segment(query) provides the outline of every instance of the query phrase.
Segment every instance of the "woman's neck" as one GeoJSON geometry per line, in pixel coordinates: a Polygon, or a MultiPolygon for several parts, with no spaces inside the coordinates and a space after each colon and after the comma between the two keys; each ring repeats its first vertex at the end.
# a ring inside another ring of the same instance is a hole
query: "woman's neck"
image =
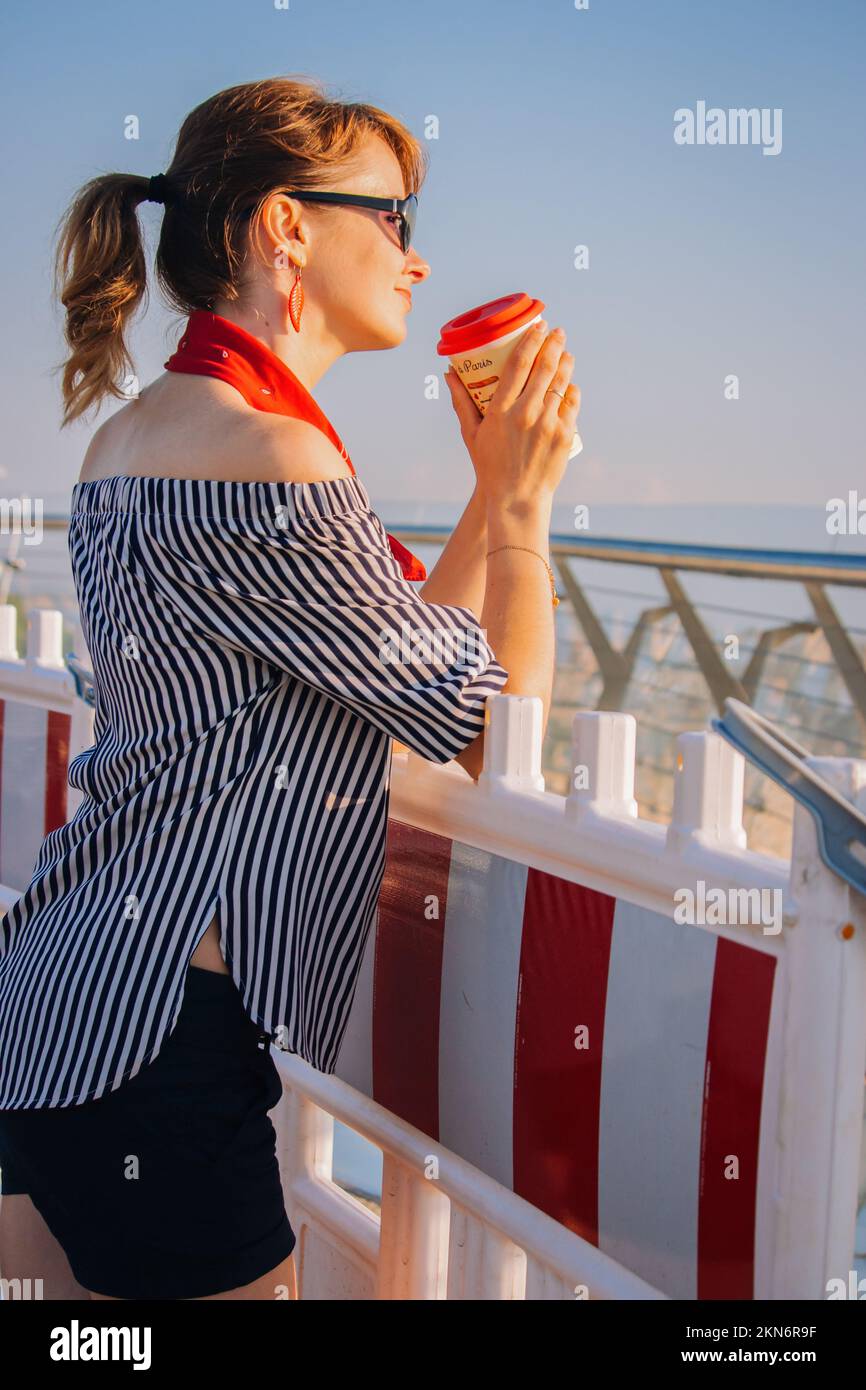
{"type": "Polygon", "coordinates": [[[213,312],[244,330],[263,344],[286,364],[311,394],[319,379],[346,350],[320,324],[315,305],[308,300],[304,307],[300,332],[296,332],[291,323],[285,296],[274,293],[259,301],[246,300],[243,304],[221,300],[216,301],[213,312]]]}

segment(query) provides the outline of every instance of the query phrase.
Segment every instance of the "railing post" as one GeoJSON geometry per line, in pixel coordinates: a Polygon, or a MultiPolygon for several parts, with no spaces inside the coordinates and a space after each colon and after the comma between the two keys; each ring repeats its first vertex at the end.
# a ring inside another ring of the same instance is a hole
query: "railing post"
{"type": "Polygon", "coordinates": [[[571,790],[566,799],[565,812],[567,818],[578,821],[590,815],[637,817],[637,805],[634,795],[636,724],[634,716],[622,713],[586,711],[575,714],[572,725],[571,790]]]}
{"type": "Polygon", "coordinates": [[[855,646],[823,584],[815,581],[808,581],[804,586],[842,679],[848,691],[852,702],[862,721],[866,724],[866,672],[861,654],[855,646]]]}
{"type": "Polygon", "coordinates": [[[282,1097],[271,1115],[276,1137],[276,1149],[288,1218],[297,1238],[295,1257],[299,1299],[304,1297],[305,1269],[305,1242],[303,1238],[304,1213],[296,1199],[297,1192],[303,1189],[306,1180],[330,1176],[333,1144],[333,1120],[297,1088],[284,1086],[282,1097]]]}
{"type": "Polygon", "coordinates": [[[541,765],[543,704],[539,697],[496,694],[487,700],[487,722],[484,745],[484,766],[478,780],[478,787],[489,794],[504,790],[519,792],[545,791],[541,765]]]}
{"type": "Polygon", "coordinates": [[[659,566],[659,574],[668,592],[672,605],[676,612],[710,692],[719,710],[723,710],[725,698],[732,697],[745,702],[746,696],[740,681],[730,673],[704,623],[686,594],[674,570],[664,566],[659,566]]]}
{"type": "Polygon", "coordinates": [[[62,635],[63,617],[61,611],[48,609],[30,609],[27,616],[27,633],[26,656],[27,664],[41,667],[64,668],[62,645],[62,635]]]}
{"type": "Polygon", "coordinates": [[[688,732],[678,736],[674,781],[674,806],[666,841],[667,849],[678,854],[691,844],[732,849],[746,849],[747,839],[742,820],[745,758],[718,734],[705,732],[688,732]]]}
{"type": "Polygon", "coordinates": [[[14,661],[19,659],[17,644],[17,610],[13,604],[2,604],[0,608],[0,660],[14,661]]]}
{"type": "MultiPolygon", "coordinates": [[[[864,1095],[863,1079],[866,1060],[866,900],[824,864],[819,853],[815,823],[809,811],[798,803],[795,808],[790,887],[799,907],[796,925],[787,927],[787,990],[783,1046],[785,1062],[779,1121],[779,1187],[786,1197],[777,1214],[778,1231],[770,1297],[777,1299],[827,1299],[829,1279],[839,1280],[848,1289],[852,1268],[864,1095]]],[[[866,810],[866,762],[812,757],[807,763],[852,802],[866,810]]]]}
{"type": "Polygon", "coordinates": [[[511,1301],[524,1299],[526,1290],[527,1257],[525,1253],[503,1234],[482,1223],[465,1210],[454,1204],[452,1208],[448,1270],[448,1295],[450,1300],[481,1301],[511,1301]]]}
{"type": "Polygon", "coordinates": [[[450,1204],[434,1180],[425,1178],[387,1151],[383,1156],[383,1168],[377,1296],[380,1300],[439,1300],[446,1298],[448,1261],[450,1204]]]}

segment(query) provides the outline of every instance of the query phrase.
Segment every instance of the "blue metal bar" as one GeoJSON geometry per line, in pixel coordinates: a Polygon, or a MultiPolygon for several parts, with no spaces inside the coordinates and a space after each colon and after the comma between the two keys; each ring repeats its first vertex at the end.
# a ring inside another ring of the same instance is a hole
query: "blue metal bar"
{"type": "MultiPolygon", "coordinates": [[[[553,531],[550,536],[551,549],[563,555],[616,563],[695,570],[706,572],[803,581],[807,579],[842,585],[866,586],[866,554],[848,554],[650,541],[605,537],[579,537],[553,531]]],[[[431,525],[395,525],[390,526],[394,535],[408,543],[444,544],[454,528],[431,525]]]]}
{"type": "Polygon", "coordinates": [[[68,653],[65,659],[65,664],[74,678],[77,696],[91,706],[95,706],[95,683],[93,673],[72,653],[68,653]]]}
{"type": "Polygon", "coordinates": [[[866,816],[805,762],[811,755],[808,750],[783,733],[777,727],[740,701],[727,699],[722,717],[711,720],[711,726],[740,752],[805,806],[815,820],[819,852],[824,863],[858,892],[866,895],[866,816]],[[859,854],[851,849],[852,844],[858,846],[859,854]]]}

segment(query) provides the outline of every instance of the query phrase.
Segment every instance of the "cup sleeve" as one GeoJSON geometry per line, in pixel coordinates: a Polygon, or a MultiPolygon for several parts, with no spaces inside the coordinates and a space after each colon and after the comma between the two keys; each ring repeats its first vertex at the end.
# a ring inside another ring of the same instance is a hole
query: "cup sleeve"
{"type": "Polygon", "coordinates": [[[484,731],[487,698],[503,689],[509,673],[497,660],[473,611],[465,607],[427,603],[404,577],[380,520],[372,512],[350,512],[299,521],[283,534],[263,534],[254,528],[235,528],[231,537],[205,536],[193,552],[161,542],[149,552],[152,578],[195,630],[213,642],[266,663],[316,689],[435,764],[450,761],[484,731]]]}

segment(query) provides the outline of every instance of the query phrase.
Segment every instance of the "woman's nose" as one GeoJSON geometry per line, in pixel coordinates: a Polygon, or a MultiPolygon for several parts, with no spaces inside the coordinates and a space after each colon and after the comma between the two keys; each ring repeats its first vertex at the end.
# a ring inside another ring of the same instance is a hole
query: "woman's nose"
{"type": "Polygon", "coordinates": [[[418,283],[427,278],[431,272],[431,268],[429,264],[420,257],[414,248],[410,248],[405,267],[406,271],[412,276],[414,281],[418,283]]]}

